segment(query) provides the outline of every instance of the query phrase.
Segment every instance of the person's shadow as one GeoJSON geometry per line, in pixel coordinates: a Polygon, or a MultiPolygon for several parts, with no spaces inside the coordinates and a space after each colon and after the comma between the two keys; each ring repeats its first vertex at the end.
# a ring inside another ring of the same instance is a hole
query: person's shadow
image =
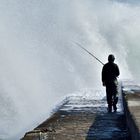
{"type": "Polygon", "coordinates": [[[94,122],[93,123],[90,127],[87,134],[86,140],[131,140],[128,131],[126,124],[125,115],[122,113],[117,113],[117,112],[115,113],[111,112],[113,113],[108,113],[98,114],[95,118],[94,122]]]}

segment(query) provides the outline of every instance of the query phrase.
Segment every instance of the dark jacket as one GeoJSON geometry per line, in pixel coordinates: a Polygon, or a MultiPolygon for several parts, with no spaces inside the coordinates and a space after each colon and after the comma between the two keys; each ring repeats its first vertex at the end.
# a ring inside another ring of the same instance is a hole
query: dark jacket
{"type": "Polygon", "coordinates": [[[116,64],[112,62],[110,62],[106,63],[103,67],[102,72],[102,82],[106,84],[106,83],[110,83],[115,81],[119,75],[120,74],[119,69],[117,65],[118,64],[116,64]]]}

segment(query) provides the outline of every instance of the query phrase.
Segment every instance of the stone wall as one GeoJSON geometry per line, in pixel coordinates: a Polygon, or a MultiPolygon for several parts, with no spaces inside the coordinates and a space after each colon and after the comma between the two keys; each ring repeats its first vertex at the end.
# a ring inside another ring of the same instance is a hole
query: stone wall
{"type": "Polygon", "coordinates": [[[123,90],[123,86],[122,88],[123,94],[123,99],[124,109],[126,117],[127,124],[130,132],[131,134],[132,140],[140,140],[140,93],[137,89],[137,91],[132,89],[132,90],[127,91],[123,90]]]}

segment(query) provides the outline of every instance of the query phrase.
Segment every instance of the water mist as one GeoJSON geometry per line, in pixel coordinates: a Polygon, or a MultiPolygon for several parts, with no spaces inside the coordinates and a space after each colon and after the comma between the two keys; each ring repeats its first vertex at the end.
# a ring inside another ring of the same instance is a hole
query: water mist
{"type": "MultiPolygon", "coordinates": [[[[116,62],[120,68],[121,74],[120,78],[132,78],[139,81],[140,77],[139,72],[139,58],[140,48],[139,50],[140,22],[140,7],[138,1],[137,4],[131,1],[124,2],[112,0],[62,0],[57,1],[55,0],[30,0],[26,1],[22,0],[16,0],[12,1],[8,0],[0,1],[0,20],[1,18],[0,27],[0,103],[0,139],[19,139],[28,130],[32,129],[49,116],[52,109],[57,104],[66,96],[71,93],[84,89],[88,92],[88,89],[95,88],[102,91],[101,74],[102,65],[78,47],[74,42],[78,42],[98,57],[102,61],[106,64],[107,60],[108,54],[113,53],[116,57],[116,62]]],[[[94,90],[92,94],[94,99],[94,90]]]]}

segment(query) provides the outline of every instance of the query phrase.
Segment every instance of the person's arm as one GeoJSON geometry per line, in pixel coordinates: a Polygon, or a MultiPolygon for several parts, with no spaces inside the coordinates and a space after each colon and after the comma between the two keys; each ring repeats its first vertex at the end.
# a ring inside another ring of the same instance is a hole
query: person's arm
{"type": "Polygon", "coordinates": [[[105,69],[103,65],[102,74],[102,83],[104,87],[105,85],[105,69]]]}

